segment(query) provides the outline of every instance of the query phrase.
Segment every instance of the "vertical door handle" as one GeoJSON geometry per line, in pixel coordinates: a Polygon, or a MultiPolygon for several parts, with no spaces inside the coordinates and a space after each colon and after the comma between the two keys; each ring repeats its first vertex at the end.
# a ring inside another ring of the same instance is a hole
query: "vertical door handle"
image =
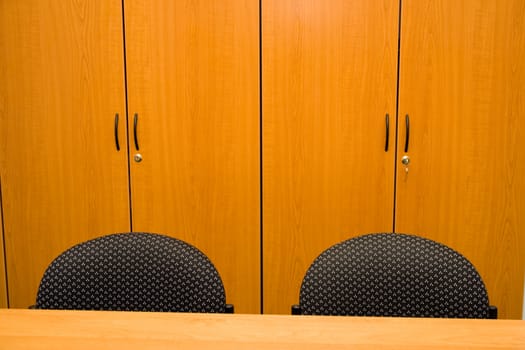
{"type": "Polygon", "coordinates": [[[138,113],[135,113],[134,116],[134,141],[136,150],[139,150],[138,137],[137,137],[138,119],[138,113]]]}
{"type": "Polygon", "coordinates": [[[387,113],[385,117],[386,134],[385,141],[385,152],[388,152],[389,144],[389,114],[387,113]]]}
{"type": "Polygon", "coordinates": [[[120,151],[119,139],[118,135],[119,121],[119,114],[117,113],[115,114],[114,125],[114,134],[116,147],[117,151],[120,151]]]}
{"type": "Polygon", "coordinates": [[[406,135],[405,142],[405,146],[404,150],[406,154],[407,153],[409,148],[410,128],[410,124],[409,115],[407,114],[405,119],[406,125],[406,135]]]}

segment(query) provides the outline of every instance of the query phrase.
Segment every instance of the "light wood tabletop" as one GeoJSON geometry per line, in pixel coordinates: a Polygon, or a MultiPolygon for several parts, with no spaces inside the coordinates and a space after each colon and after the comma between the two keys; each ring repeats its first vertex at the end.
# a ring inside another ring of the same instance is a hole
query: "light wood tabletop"
{"type": "Polygon", "coordinates": [[[203,314],[79,311],[35,310],[0,309],[0,349],[227,349],[419,349],[525,349],[525,321],[513,320],[484,320],[348,317],[223,314],[203,314]]]}

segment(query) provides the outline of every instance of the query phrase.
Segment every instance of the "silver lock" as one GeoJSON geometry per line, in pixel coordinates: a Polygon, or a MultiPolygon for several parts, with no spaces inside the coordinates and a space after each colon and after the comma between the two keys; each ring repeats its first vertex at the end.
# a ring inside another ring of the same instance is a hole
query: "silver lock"
{"type": "Polygon", "coordinates": [[[141,154],[138,153],[134,155],[134,159],[136,163],[137,161],[137,163],[141,162],[143,158],[141,154]]]}
{"type": "Polygon", "coordinates": [[[410,160],[409,156],[406,155],[402,157],[401,161],[404,166],[406,174],[408,174],[409,168],[408,166],[410,162],[410,160]]]}

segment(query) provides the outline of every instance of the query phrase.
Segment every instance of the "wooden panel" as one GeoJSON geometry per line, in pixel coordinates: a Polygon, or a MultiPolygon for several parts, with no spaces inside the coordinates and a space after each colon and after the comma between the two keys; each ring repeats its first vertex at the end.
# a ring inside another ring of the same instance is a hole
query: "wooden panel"
{"type": "MultiPolygon", "coordinates": [[[[84,2],[74,1],[0,1],[0,124],[0,164],[10,307],[25,307],[34,303],[39,282],[46,267],[60,252],[76,243],[92,237],[112,232],[129,230],[127,155],[124,151],[116,152],[113,126],[115,113],[125,113],[121,8],[118,2],[104,0],[84,2]]],[[[121,120],[120,137],[122,146],[125,150],[126,125],[121,120]]]]}
{"type": "MultiPolygon", "coordinates": [[[[259,127],[258,0],[198,1],[152,1],[129,0],[125,6],[128,68],[129,109],[130,117],[137,112],[139,116],[138,129],[139,147],[144,160],[140,163],[131,162],[133,230],[167,234],[191,243],[203,251],[217,267],[225,284],[228,302],[235,305],[236,312],[260,312],[260,266],[259,127]]],[[[131,155],[138,153],[132,146],[131,155]]]]}
{"type": "MultiPolygon", "coordinates": [[[[521,318],[525,265],[525,125],[522,119],[525,114],[525,66],[522,61],[525,54],[525,2],[518,0],[491,1],[475,0],[466,1],[440,0],[428,2],[403,0],[401,45],[400,116],[410,114],[411,124],[409,153],[411,160],[408,176],[404,171],[398,171],[396,231],[419,234],[445,243],[465,255],[479,270],[487,285],[491,303],[498,307],[502,318],[521,318]]],[[[401,127],[399,142],[404,142],[405,132],[401,127]]],[[[400,148],[399,157],[404,154],[400,148]]]]}
{"type": "Polygon", "coordinates": [[[393,0],[369,1],[330,1],[268,0],[263,2],[263,116],[264,268],[264,313],[290,313],[290,305],[298,302],[300,284],[307,268],[317,255],[334,243],[363,233],[392,231],[394,174],[394,153],[397,46],[398,2],[393,0]],[[385,153],[385,113],[390,113],[390,149],[385,153]]]}
{"type": "Polygon", "coordinates": [[[109,349],[143,350],[180,348],[184,349],[215,350],[247,349],[254,350],[302,350],[352,349],[367,350],[433,349],[448,350],[483,350],[512,349],[521,350],[525,348],[525,321],[509,320],[487,320],[424,318],[311,316],[305,317],[274,315],[265,315],[176,313],[80,311],[48,310],[0,310],[0,341],[4,349],[100,350],[109,349]]]}

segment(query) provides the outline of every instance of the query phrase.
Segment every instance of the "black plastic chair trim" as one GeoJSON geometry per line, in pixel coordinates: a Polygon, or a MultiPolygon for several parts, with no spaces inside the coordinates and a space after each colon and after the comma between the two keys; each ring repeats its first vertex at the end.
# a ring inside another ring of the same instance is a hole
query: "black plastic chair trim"
{"type": "Polygon", "coordinates": [[[302,310],[300,305],[296,304],[295,304],[291,306],[291,314],[294,315],[300,315],[302,314],[302,310]]]}
{"type": "Polygon", "coordinates": [[[490,307],[489,305],[489,314],[488,318],[491,319],[497,319],[498,317],[498,310],[496,306],[491,305],[490,307]]]}
{"type": "Polygon", "coordinates": [[[225,305],[225,309],[224,313],[229,314],[233,314],[234,312],[234,305],[232,304],[227,304],[225,305]]]}

